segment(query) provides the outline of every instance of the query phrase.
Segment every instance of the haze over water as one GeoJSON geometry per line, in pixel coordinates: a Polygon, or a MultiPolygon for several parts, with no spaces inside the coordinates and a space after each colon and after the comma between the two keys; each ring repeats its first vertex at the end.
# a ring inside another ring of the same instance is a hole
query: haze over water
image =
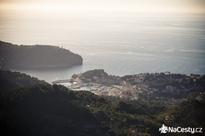
{"type": "Polygon", "coordinates": [[[10,13],[0,14],[1,18],[0,27],[0,40],[11,42],[17,44],[30,44],[28,45],[39,44],[56,45],[70,50],[81,55],[84,60],[83,65],[81,66],[70,69],[35,71],[21,71],[45,80],[49,82],[60,79],[67,79],[73,74],[99,68],[103,69],[110,74],[117,75],[123,75],[150,72],[164,72],[169,71],[175,73],[181,73],[188,74],[192,73],[201,74],[205,73],[205,14],[192,14],[188,13],[178,14],[161,14],[159,13],[149,14],[130,12],[104,13],[90,14],[84,13],[84,15],[79,13],[73,14],[65,14],[61,15],[42,13],[44,14],[32,12],[28,13],[24,12],[10,13]]]}

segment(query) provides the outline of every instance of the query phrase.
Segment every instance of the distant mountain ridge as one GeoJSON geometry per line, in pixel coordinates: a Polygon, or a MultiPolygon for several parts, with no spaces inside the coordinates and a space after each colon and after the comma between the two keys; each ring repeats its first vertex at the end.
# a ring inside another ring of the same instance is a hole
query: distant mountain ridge
{"type": "Polygon", "coordinates": [[[82,65],[83,61],[82,57],[81,56],[70,51],[56,46],[42,45],[35,45],[31,46],[25,45],[17,45],[1,41],[0,42],[0,68],[3,69],[45,69],[64,68],[68,68],[79,65],[82,65]]]}

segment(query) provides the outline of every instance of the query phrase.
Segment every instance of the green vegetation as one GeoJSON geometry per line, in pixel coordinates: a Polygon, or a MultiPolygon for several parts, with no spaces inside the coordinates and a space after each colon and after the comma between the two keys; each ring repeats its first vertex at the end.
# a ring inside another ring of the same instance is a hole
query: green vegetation
{"type": "Polygon", "coordinates": [[[134,101],[124,100],[114,97],[101,97],[85,91],[72,91],[60,85],[51,85],[43,81],[40,81],[27,75],[16,72],[0,71],[0,127],[1,133],[5,135],[34,136],[43,136],[47,135],[52,136],[126,136],[138,136],[159,135],[158,129],[164,123],[175,126],[180,125],[184,126],[205,127],[204,121],[205,109],[205,97],[204,93],[197,93],[179,105],[166,105],[166,103],[162,101],[140,99],[134,101]]]}

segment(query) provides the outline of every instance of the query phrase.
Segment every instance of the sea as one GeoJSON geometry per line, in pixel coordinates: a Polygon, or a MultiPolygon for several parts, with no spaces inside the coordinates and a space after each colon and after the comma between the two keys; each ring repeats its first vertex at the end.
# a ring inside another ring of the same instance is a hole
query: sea
{"type": "Polygon", "coordinates": [[[45,70],[13,70],[28,74],[51,83],[52,81],[64,79],[69,79],[72,75],[95,69],[104,69],[108,74],[121,76],[133,74],[144,73],[168,72],[184,74],[205,74],[205,14],[162,14],[149,14],[127,13],[105,14],[95,14],[87,15],[86,13],[83,15],[76,14],[56,15],[48,14],[26,13],[6,13],[4,14],[0,14],[0,40],[16,44],[33,45],[52,45],[67,49],[82,56],[83,58],[83,65],[67,69],[45,70]]]}

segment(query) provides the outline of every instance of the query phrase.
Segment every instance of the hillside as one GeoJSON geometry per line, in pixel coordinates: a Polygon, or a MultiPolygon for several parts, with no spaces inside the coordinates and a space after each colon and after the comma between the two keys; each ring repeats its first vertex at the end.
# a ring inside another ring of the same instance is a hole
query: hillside
{"type": "Polygon", "coordinates": [[[60,85],[51,85],[45,82],[17,72],[0,71],[0,130],[4,135],[35,136],[43,136],[47,135],[52,136],[65,136],[69,135],[74,136],[147,136],[151,135],[152,136],[159,135],[158,129],[164,123],[175,126],[178,125],[200,127],[205,127],[204,120],[205,110],[204,93],[200,92],[193,95],[182,103],[173,105],[168,105],[161,100],[160,101],[143,99],[133,100],[124,100],[116,97],[98,96],[90,92],[84,91],[72,91],[60,85]]]}
{"type": "Polygon", "coordinates": [[[0,83],[1,81],[0,90],[0,127],[1,133],[8,135],[31,136],[43,136],[47,135],[52,136],[63,136],[67,135],[78,136],[88,136],[101,135],[106,136],[106,132],[102,129],[98,122],[95,118],[93,114],[89,112],[89,110],[79,104],[74,104],[75,95],[69,90],[61,86],[52,86],[47,83],[38,80],[17,72],[0,71],[0,83]]]}
{"type": "Polygon", "coordinates": [[[15,45],[13,44],[0,41],[0,68],[5,69],[45,69],[64,68],[68,68],[79,65],[82,65],[82,57],[78,55],[73,53],[68,50],[54,46],[40,45],[29,46],[23,45],[15,45]]]}

